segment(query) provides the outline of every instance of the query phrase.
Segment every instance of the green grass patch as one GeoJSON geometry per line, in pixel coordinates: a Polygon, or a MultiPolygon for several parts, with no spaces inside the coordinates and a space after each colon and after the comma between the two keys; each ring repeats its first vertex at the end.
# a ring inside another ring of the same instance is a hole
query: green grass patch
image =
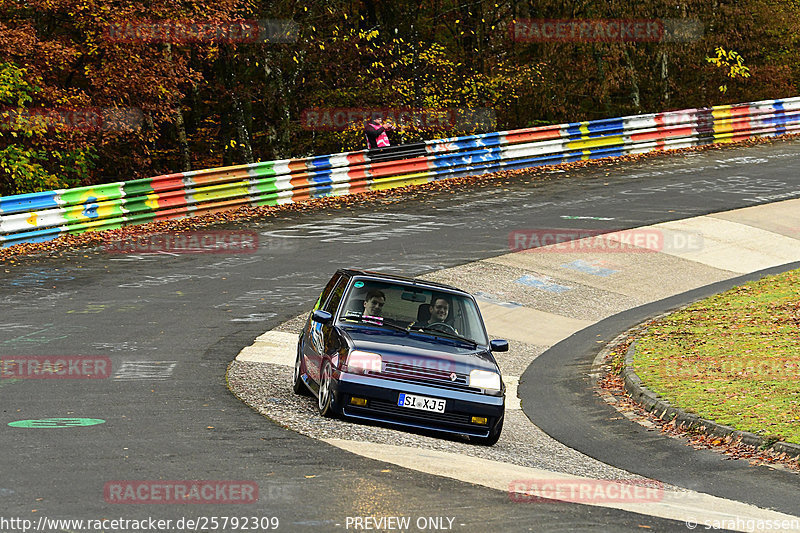
{"type": "Polygon", "coordinates": [[[800,271],[796,270],[754,281],[698,302],[655,323],[637,342],[634,369],[646,387],[659,394],[673,405],[707,419],[764,436],[800,444],[800,271]]]}

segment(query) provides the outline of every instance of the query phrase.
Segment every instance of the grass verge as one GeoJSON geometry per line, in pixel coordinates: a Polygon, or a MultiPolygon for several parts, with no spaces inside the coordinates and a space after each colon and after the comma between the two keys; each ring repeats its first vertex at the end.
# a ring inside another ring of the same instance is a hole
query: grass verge
{"type": "Polygon", "coordinates": [[[748,283],[698,302],[653,324],[637,342],[634,368],[646,387],[659,394],[673,405],[707,419],[766,437],[771,440],[782,440],[800,444],[800,271],[796,270],[748,283]]]}

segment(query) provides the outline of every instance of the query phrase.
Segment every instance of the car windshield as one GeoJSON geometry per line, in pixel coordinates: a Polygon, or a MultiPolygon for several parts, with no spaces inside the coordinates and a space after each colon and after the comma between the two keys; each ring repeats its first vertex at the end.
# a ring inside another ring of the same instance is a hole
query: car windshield
{"type": "Polygon", "coordinates": [[[466,295],[411,285],[373,280],[357,280],[353,282],[347,296],[347,300],[341,308],[338,319],[346,323],[355,324],[366,324],[462,340],[484,345],[489,343],[478,310],[473,300],[466,295]]]}

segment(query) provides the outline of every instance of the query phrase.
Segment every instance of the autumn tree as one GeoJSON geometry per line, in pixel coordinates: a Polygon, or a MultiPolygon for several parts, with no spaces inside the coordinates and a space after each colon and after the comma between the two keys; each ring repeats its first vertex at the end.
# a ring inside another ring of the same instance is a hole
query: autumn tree
{"type": "Polygon", "coordinates": [[[250,0],[195,0],[121,4],[107,0],[0,0],[0,105],[3,115],[0,142],[0,193],[31,191],[265,160],[307,156],[363,148],[363,119],[356,117],[344,131],[308,122],[308,110],[341,108],[464,111],[465,120],[427,121],[411,117],[393,139],[396,144],[469,133],[790,96],[796,94],[800,67],[800,7],[792,0],[753,0],[721,2],[647,0],[637,3],[531,0],[516,2],[445,0],[394,1],[362,0],[283,0],[267,3],[250,0]],[[522,39],[514,33],[515,24],[529,20],[621,20],[661,21],[667,37],[659,39],[522,39]],[[193,21],[233,28],[239,23],[259,31],[281,21],[293,29],[289,39],[237,39],[224,36],[193,39],[158,36],[158,29],[193,21]],[[750,76],[726,76],[739,57],[750,76]],[[497,120],[489,125],[469,118],[476,109],[497,120]],[[677,27],[695,31],[682,36],[665,31],[677,27]],[[74,117],[100,117],[87,126],[74,117]]]}

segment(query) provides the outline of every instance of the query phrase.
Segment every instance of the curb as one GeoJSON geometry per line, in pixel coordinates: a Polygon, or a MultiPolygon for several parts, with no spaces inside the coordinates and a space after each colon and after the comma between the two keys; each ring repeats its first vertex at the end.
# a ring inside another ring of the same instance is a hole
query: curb
{"type": "Polygon", "coordinates": [[[636,340],[630,346],[626,354],[622,373],[625,389],[635,401],[648,411],[663,419],[676,420],[689,429],[698,430],[710,435],[721,437],[731,436],[742,441],[744,443],[762,449],[770,449],[800,458],[800,445],[781,441],[770,444],[770,440],[753,433],[736,429],[686,412],[679,408],[673,406],[659,395],[648,389],[644,386],[633,368],[636,340]]]}

